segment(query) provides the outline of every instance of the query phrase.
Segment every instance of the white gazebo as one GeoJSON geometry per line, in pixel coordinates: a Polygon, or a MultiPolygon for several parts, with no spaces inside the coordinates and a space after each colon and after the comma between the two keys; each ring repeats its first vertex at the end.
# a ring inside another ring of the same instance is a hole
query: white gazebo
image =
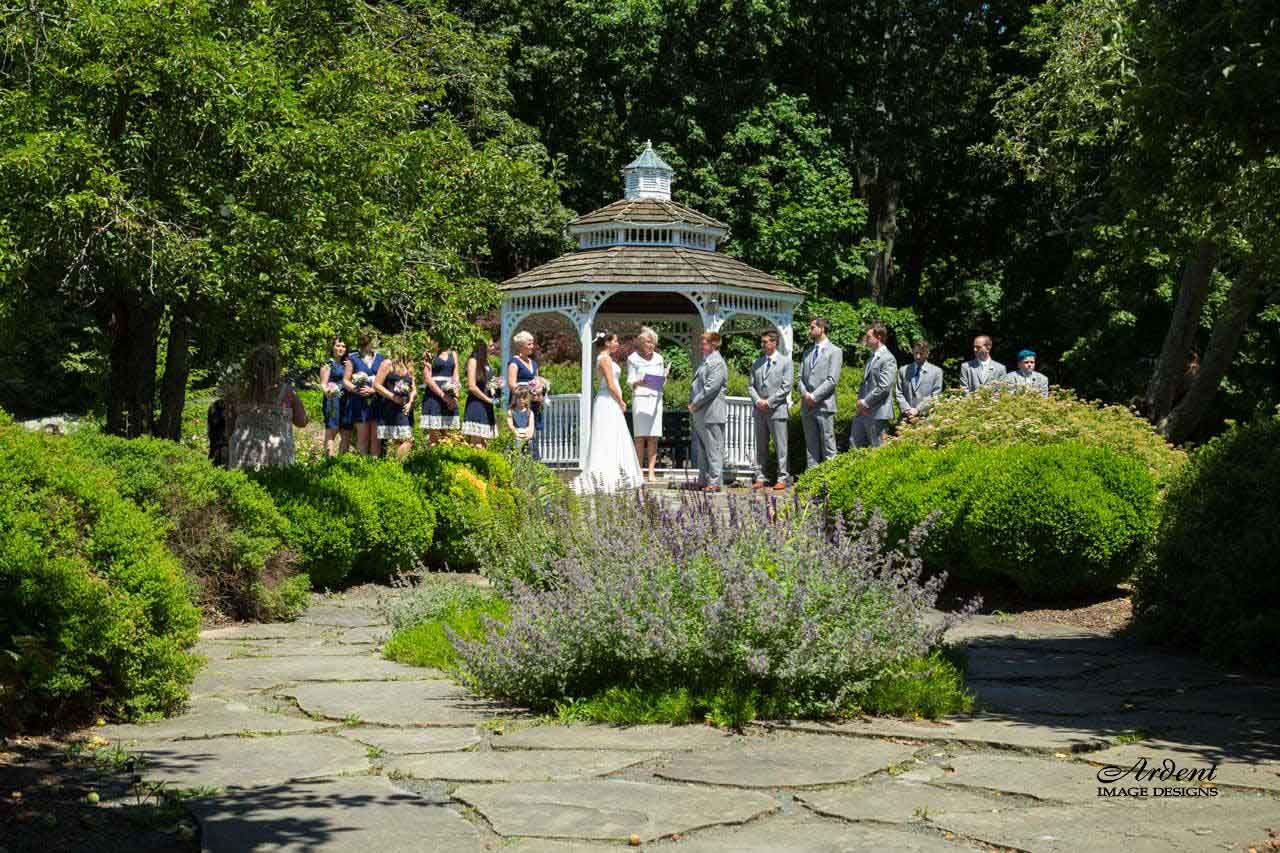
{"type": "MultiPolygon", "coordinates": [[[[576,330],[581,346],[582,394],[551,394],[544,407],[543,457],[549,463],[579,466],[588,450],[593,373],[592,340],[597,326],[619,331],[647,324],[661,326],[664,336],[688,345],[694,365],[700,360],[699,337],[704,330],[727,331],[730,324],[756,319],[778,330],[780,352],[790,357],[793,347],[792,316],[805,294],[801,290],[717,251],[729,236],[729,226],[670,199],[674,171],[647,143],[641,155],[622,169],[626,192],[622,199],[571,221],[567,231],[577,242],[576,250],[503,282],[501,307],[502,365],[508,363],[513,336],[528,317],[551,313],[563,315],[576,330]]],[[[736,467],[749,465],[755,448],[749,399],[730,398],[727,463],[736,467]]]]}

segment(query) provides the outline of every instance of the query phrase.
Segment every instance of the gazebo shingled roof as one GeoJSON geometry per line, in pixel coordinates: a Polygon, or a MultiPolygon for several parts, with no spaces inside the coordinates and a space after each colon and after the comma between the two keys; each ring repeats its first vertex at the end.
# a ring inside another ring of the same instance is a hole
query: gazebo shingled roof
{"type": "Polygon", "coordinates": [[[645,284],[696,285],[728,286],[800,295],[803,291],[731,257],[717,252],[673,246],[614,246],[605,248],[575,251],[507,280],[500,286],[500,290],[516,290],[574,284],[625,286],[645,284]]]}
{"type": "Polygon", "coordinates": [[[728,225],[686,206],[673,201],[650,198],[629,199],[624,198],[576,218],[570,222],[569,227],[610,223],[685,223],[728,231],[728,225]]]}

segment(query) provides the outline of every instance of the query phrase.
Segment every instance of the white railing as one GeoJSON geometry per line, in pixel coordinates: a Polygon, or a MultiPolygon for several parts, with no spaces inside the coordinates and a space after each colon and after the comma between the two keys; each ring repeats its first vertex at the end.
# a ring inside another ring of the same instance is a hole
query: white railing
{"type": "Polygon", "coordinates": [[[752,471],[755,452],[755,441],[753,407],[750,398],[740,397],[727,397],[727,408],[725,466],[729,471],[752,471]]]}
{"type": "MultiPolygon", "coordinates": [[[[544,429],[539,442],[543,462],[551,464],[579,467],[578,449],[580,410],[578,394],[561,394],[546,396],[543,409],[544,429]]],[[[728,471],[749,472],[753,464],[755,449],[753,407],[749,397],[727,397],[726,445],[725,464],[728,471]]]]}
{"type": "Polygon", "coordinates": [[[578,443],[580,412],[580,394],[547,395],[544,399],[543,410],[544,429],[539,441],[539,445],[542,461],[548,464],[554,464],[579,466],[579,447],[578,443]]]}

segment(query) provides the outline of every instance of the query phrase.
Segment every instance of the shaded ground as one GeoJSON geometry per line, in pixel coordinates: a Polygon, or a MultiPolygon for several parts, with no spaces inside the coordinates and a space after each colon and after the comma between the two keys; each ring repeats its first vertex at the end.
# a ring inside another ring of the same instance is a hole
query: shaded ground
{"type": "Polygon", "coordinates": [[[615,728],[553,725],[469,694],[437,672],[391,664],[376,655],[386,631],[370,589],[346,596],[320,599],[297,624],[233,626],[206,630],[199,648],[211,661],[196,681],[191,709],[183,717],[141,726],[105,726],[86,733],[122,744],[145,759],[142,775],[173,790],[205,789],[187,804],[198,821],[204,850],[391,851],[403,850],[606,851],[633,843],[645,849],[681,851],[775,851],[1014,849],[1028,851],[1265,849],[1269,830],[1280,829],[1280,682],[1223,673],[1197,661],[1141,647],[1122,636],[1008,614],[979,616],[950,635],[968,648],[968,678],[980,710],[942,721],[776,722],[733,735],[700,726],[615,728]],[[1179,769],[1215,772],[1213,781],[1098,781],[1103,767],[1159,766],[1167,759],[1179,769]]]}
{"type": "Polygon", "coordinates": [[[94,750],[78,755],[63,743],[47,738],[22,738],[0,742],[0,849],[8,851],[137,851],[141,853],[182,853],[199,850],[194,821],[190,819],[184,806],[167,801],[162,790],[134,789],[132,767],[123,755],[103,748],[101,759],[93,759],[94,750]],[[89,803],[91,793],[97,796],[99,802],[89,803]]]}

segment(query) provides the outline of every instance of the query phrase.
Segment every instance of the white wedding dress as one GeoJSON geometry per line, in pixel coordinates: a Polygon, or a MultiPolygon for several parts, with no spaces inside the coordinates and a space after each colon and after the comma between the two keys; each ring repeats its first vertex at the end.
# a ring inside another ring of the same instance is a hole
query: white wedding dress
{"type": "MultiPolygon", "coordinates": [[[[623,489],[641,487],[643,477],[623,410],[613,397],[600,374],[599,365],[597,360],[597,391],[593,401],[589,447],[586,463],[581,474],[573,481],[573,489],[579,493],[614,492],[623,489]]],[[[619,381],[620,367],[610,357],[608,362],[615,383],[619,381]]]]}

